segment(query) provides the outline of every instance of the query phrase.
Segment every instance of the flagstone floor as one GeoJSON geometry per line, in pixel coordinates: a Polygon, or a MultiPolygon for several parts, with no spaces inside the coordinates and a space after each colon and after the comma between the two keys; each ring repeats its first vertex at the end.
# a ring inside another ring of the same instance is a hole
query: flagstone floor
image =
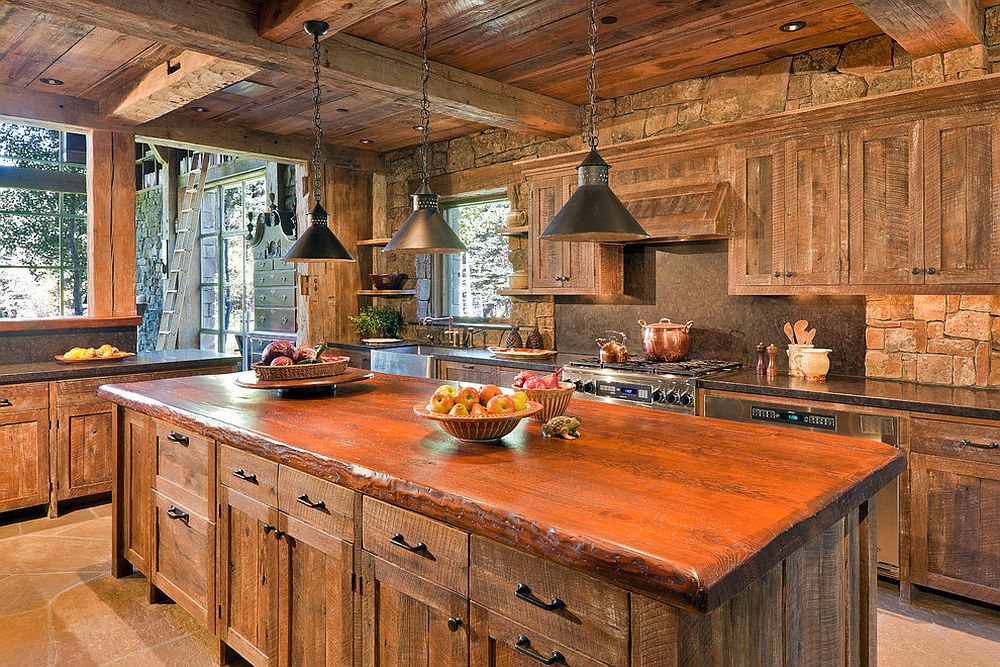
{"type": "MultiPolygon", "coordinates": [[[[0,526],[0,667],[28,667],[52,665],[180,665],[189,666],[212,665],[210,636],[175,604],[147,604],[146,580],[138,575],[115,581],[110,574],[110,505],[79,509],[54,519],[41,518],[0,526]]],[[[899,604],[896,586],[882,583],[879,590],[878,641],[879,665],[890,667],[916,667],[946,665],[971,667],[1000,665],[1000,611],[925,593],[911,606],[899,604]]]]}

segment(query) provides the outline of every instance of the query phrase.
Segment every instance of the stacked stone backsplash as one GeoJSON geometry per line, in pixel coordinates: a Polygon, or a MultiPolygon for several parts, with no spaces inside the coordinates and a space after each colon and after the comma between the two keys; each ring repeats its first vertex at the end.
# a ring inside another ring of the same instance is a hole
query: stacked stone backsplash
{"type": "Polygon", "coordinates": [[[137,342],[138,351],[152,351],[156,349],[160,318],[162,312],[163,284],[164,277],[162,252],[163,192],[162,185],[137,192],[136,200],[135,221],[136,256],[136,293],[138,302],[145,298],[146,306],[142,322],[138,329],[137,342]]]}
{"type": "MultiPolygon", "coordinates": [[[[686,80],[598,103],[601,146],[805,108],[984,75],[1000,70],[1000,56],[980,45],[914,59],[887,36],[877,36],[837,46],[825,47],[722,74],[686,80]]],[[[434,177],[514,161],[584,150],[581,136],[552,139],[492,128],[482,132],[432,144],[430,175],[434,177]]],[[[410,211],[410,189],[419,172],[419,147],[386,152],[387,213],[392,229],[398,228],[410,211]]],[[[514,299],[514,323],[529,327],[538,325],[549,341],[549,326],[556,327],[551,298],[514,299]]],[[[410,274],[421,294],[430,294],[430,264],[403,257],[395,257],[388,268],[410,274]]],[[[988,46],[1000,46],[1000,6],[986,11],[988,46]]],[[[522,182],[502,182],[497,187],[507,187],[513,209],[527,211],[522,182]]],[[[511,260],[516,270],[527,265],[525,240],[511,236],[511,260]]],[[[404,305],[409,320],[427,313],[429,301],[422,299],[404,305]]]]}
{"type": "Polygon", "coordinates": [[[866,305],[866,374],[870,377],[897,379],[925,383],[972,387],[1000,387],[1000,296],[981,296],[895,295],[868,297],[866,305]]]}

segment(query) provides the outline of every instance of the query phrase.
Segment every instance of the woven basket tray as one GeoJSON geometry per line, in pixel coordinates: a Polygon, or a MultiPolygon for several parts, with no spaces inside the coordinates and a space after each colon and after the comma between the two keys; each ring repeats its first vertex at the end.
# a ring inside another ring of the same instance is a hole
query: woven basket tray
{"type": "Polygon", "coordinates": [[[273,381],[298,380],[332,376],[345,372],[349,361],[349,357],[334,357],[331,361],[315,364],[308,364],[285,366],[269,366],[258,363],[251,365],[259,380],[273,381]]]}

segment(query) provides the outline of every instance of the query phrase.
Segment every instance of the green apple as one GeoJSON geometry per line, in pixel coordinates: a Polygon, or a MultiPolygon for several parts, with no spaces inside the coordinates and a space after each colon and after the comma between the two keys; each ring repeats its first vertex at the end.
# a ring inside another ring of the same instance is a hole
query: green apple
{"type": "Polygon", "coordinates": [[[470,414],[465,404],[461,403],[455,403],[451,409],[448,414],[451,416],[462,417],[467,416],[470,414]]]}
{"type": "Polygon", "coordinates": [[[525,409],[527,404],[528,398],[527,394],[522,391],[516,391],[511,397],[514,403],[515,411],[520,411],[525,409]]]}
{"type": "Polygon", "coordinates": [[[450,385],[441,385],[434,391],[439,392],[445,392],[450,394],[453,396],[457,395],[458,391],[457,387],[450,385]]]}

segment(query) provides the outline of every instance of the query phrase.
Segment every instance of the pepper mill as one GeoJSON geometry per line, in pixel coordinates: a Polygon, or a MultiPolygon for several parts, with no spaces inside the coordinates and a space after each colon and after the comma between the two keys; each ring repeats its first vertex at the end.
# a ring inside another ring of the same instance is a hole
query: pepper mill
{"type": "Polygon", "coordinates": [[[770,378],[776,377],[778,372],[776,358],[778,349],[775,344],[771,344],[766,348],[768,356],[768,362],[766,374],[770,378]]]}
{"type": "Polygon", "coordinates": [[[758,375],[765,375],[767,368],[766,345],[761,341],[756,347],[758,359],[756,368],[758,375]]]}

